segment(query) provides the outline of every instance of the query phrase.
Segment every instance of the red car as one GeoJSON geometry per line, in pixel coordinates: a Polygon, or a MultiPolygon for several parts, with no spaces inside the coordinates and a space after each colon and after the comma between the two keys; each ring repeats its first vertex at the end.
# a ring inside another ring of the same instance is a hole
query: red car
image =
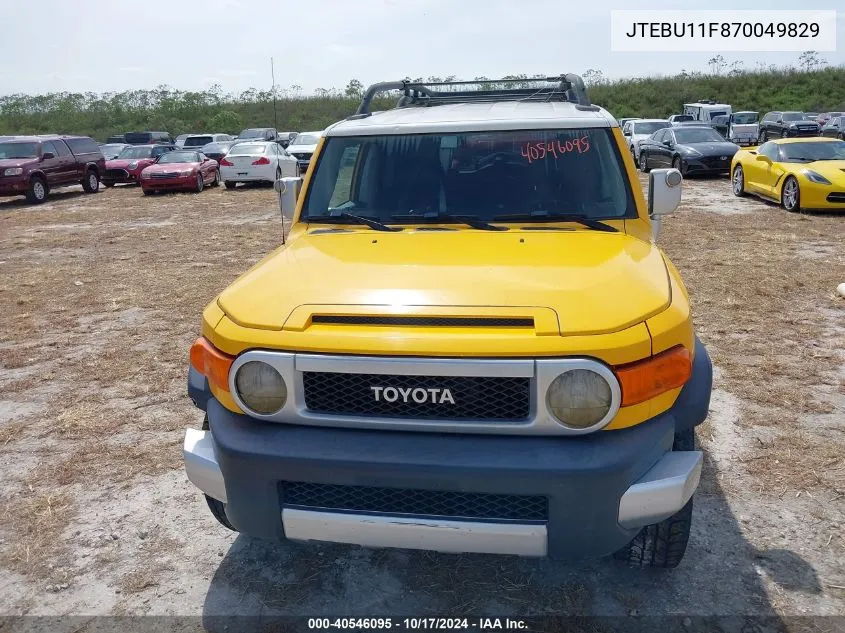
{"type": "Polygon", "coordinates": [[[106,162],[106,169],[102,181],[104,186],[109,187],[121,183],[137,183],[142,170],[152,164],[163,154],[175,149],[174,145],[161,144],[159,145],[138,145],[125,147],[116,158],[106,162]]]}
{"type": "Polygon", "coordinates": [[[219,183],[219,171],[217,161],[210,159],[200,152],[179,150],[166,153],[160,156],[155,163],[143,169],[140,175],[140,183],[144,194],[148,195],[160,190],[190,190],[201,192],[207,183],[216,187],[219,183]]]}

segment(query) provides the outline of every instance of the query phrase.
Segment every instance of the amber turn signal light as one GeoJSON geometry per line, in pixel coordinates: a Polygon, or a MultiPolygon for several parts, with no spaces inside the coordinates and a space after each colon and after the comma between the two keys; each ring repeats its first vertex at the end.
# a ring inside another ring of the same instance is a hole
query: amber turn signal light
{"type": "Polygon", "coordinates": [[[676,346],[642,361],[632,363],[614,368],[614,372],[619,380],[621,388],[621,406],[627,406],[641,403],[685,384],[691,376],[692,362],[690,351],[682,346],[676,346]]]}
{"type": "Polygon", "coordinates": [[[190,348],[190,362],[192,367],[207,378],[211,384],[229,393],[228,376],[230,368],[234,360],[234,356],[226,354],[217,349],[205,337],[199,337],[190,348]]]}

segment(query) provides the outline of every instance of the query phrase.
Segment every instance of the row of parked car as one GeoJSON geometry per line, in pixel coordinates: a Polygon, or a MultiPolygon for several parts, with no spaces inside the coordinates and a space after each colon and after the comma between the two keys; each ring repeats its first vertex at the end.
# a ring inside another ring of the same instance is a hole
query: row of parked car
{"type": "Polygon", "coordinates": [[[710,100],[704,100],[684,105],[684,113],[675,114],[665,119],[624,118],[619,120],[622,131],[635,162],[644,169],[660,166],[675,167],[685,175],[692,173],[729,174],[731,161],[741,145],[758,145],[774,138],[827,137],[845,140],[845,112],[810,113],[787,111],[774,111],[766,113],[762,118],[754,111],[733,112],[731,106],[710,100]]]}
{"type": "Polygon", "coordinates": [[[279,133],[273,128],[250,128],[235,137],[224,134],[186,134],[173,139],[165,132],[134,132],[110,138],[99,146],[90,136],[48,135],[0,137],[0,196],[25,196],[30,203],[43,203],[52,189],[81,183],[87,193],[97,192],[101,183],[106,187],[122,184],[139,184],[145,194],[174,189],[202,191],[206,186],[222,183],[231,190],[241,183],[263,182],[272,183],[280,177],[295,177],[305,172],[322,132],[279,133]]]}

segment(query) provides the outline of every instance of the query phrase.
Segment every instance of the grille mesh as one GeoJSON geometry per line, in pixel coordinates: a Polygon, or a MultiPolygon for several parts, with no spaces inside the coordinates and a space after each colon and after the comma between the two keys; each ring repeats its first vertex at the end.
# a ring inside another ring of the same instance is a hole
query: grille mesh
{"type": "Polygon", "coordinates": [[[515,377],[468,377],[378,375],[317,372],[304,372],[303,377],[306,406],[310,411],[329,414],[420,419],[522,421],[530,414],[530,379],[515,377]],[[427,390],[425,402],[414,401],[414,393],[421,399],[420,388],[425,390],[434,389],[449,389],[454,403],[442,402],[442,391],[435,396],[427,390]],[[384,390],[393,387],[397,396],[394,402],[387,401],[384,396],[395,396],[393,391],[384,390]],[[372,387],[383,387],[378,402],[372,387]],[[398,389],[403,389],[408,394],[406,403],[398,389]]]}
{"type": "Polygon", "coordinates": [[[388,316],[324,315],[314,315],[311,323],[330,324],[383,325],[414,326],[467,327],[533,327],[534,323],[533,318],[473,317],[398,317],[388,316]]]}
{"type": "Polygon", "coordinates": [[[545,496],[526,496],[428,490],[400,489],[363,486],[350,486],[302,482],[279,482],[282,506],[316,509],[355,511],[359,512],[436,517],[503,520],[539,522],[548,520],[548,502],[545,496]]]}

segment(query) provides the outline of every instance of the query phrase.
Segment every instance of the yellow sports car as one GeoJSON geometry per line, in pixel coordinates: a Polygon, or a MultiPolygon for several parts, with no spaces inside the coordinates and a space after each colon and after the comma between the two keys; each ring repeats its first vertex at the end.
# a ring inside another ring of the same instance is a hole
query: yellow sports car
{"type": "Polygon", "coordinates": [[[752,147],[737,151],[732,160],[731,169],[733,193],[737,196],[752,194],[778,202],[788,211],[813,210],[845,210],[845,141],[822,137],[808,138],[786,138],[769,141],[757,147],[752,147]]]}

